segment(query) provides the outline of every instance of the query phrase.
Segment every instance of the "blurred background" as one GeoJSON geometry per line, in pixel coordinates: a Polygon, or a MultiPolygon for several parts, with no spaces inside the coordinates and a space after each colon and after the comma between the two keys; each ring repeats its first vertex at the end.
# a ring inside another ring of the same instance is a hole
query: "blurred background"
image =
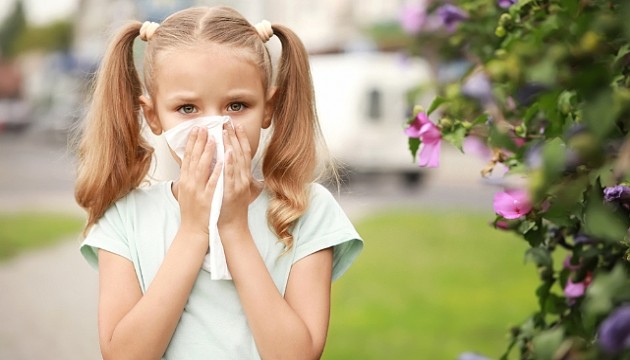
{"type": "MultiPolygon", "coordinates": [[[[96,323],[97,273],[84,262],[78,251],[84,215],[73,199],[74,159],[67,139],[84,112],[91,81],[112,30],[128,19],[160,21],[168,14],[188,6],[225,4],[234,7],[253,23],[265,19],[290,26],[303,40],[310,54],[320,122],[332,154],[347,167],[338,198],[366,241],[366,249],[347,275],[334,284],[331,328],[324,359],[456,359],[462,354],[482,353],[497,359],[507,346],[509,325],[519,323],[535,308],[532,290],[536,271],[520,262],[525,246],[513,237],[492,228],[492,197],[496,189],[478,175],[488,159],[478,155],[464,155],[444,144],[439,169],[419,169],[409,154],[404,128],[413,104],[429,105],[433,72],[422,57],[409,57],[399,19],[406,6],[419,1],[369,0],[359,2],[347,0],[296,1],[284,0],[232,1],[160,0],[3,0],[0,5],[0,290],[0,359],[99,359],[96,323]]],[[[154,176],[169,176],[168,164],[153,168],[154,176]]]]}

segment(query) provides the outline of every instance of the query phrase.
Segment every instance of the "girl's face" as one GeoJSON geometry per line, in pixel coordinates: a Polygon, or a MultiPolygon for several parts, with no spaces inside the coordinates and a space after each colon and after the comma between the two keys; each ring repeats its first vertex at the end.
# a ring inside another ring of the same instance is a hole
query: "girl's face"
{"type": "Polygon", "coordinates": [[[252,156],[256,152],[259,142],[261,129],[269,127],[271,120],[271,107],[266,98],[259,68],[240,51],[235,51],[220,45],[211,44],[193,49],[179,49],[161,54],[157,59],[153,99],[149,99],[143,96],[141,100],[146,118],[153,132],[159,134],[170,129],[183,122],[205,116],[218,115],[229,115],[235,125],[242,125],[246,132],[252,151],[252,156]]]}

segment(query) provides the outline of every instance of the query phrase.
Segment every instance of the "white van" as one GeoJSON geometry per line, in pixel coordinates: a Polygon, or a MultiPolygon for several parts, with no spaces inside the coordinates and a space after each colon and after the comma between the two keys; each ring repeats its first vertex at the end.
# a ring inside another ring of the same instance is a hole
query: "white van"
{"type": "MultiPolygon", "coordinates": [[[[312,55],[310,59],[311,69],[315,92],[318,117],[327,143],[333,157],[340,161],[353,174],[395,173],[401,175],[410,182],[417,182],[420,178],[420,170],[410,155],[407,138],[403,131],[413,105],[423,103],[419,98],[409,99],[409,91],[419,86],[429,87],[431,78],[428,64],[419,58],[404,58],[401,54],[385,53],[346,53],[330,55],[312,55]]],[[[423,99],[427,95],[419,94],[423,99]]]]}

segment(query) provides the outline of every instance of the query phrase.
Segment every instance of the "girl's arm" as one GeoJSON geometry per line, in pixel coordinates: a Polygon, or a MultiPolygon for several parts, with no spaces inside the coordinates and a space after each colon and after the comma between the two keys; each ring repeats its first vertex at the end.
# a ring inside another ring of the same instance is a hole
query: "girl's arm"
{"type": "Polygon", "coordinates": [[[203,130],[191,134],[182,167],[182,174],[178,183],[178,200],[181,209],[182,223],[155,277],[143,296],[132,263],[127,259],[103,250],[99,250],[99,338],[103,359],[161,359],[174,332],[199,272],[208,248],[208,221],[212,195],[220,170],[220,163],[210,175],[211,163],[215,147],[214,142],[208,140],[207,132],[203,130]]]}
{"type": "Polygon", "coordinates": [[[228,265],[260,354],[263,359],[317,359],[321,357],[326,339],[329,317],[332,268],[332,248],[325,249],[304,258],[294,264],[291,269],[284,298],[278,291],[255,245],[247,223],[247,207],[252,196],[250,191],[252,182],[250,166],[251,152],[246,136],[242,128],[238,125],[236,132],[228,127],[225,138],[226,151],[223,204],[219,221],[219,227],[228,265]]]}
{"type": "Polygon", "coordinates": [[[277,289],[256,247],[249,232],[225,231],[221,233],[230,271],[262,359],[319,359],[323,351],[326,339],[329,317],[332,264],[332,248],[322,250],[300,260],[292,266],[284,298],[277,289]]]}

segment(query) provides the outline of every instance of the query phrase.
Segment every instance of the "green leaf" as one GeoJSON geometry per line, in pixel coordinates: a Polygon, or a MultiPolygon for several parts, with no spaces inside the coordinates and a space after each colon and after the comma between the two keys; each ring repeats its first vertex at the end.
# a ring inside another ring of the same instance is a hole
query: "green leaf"
{"type": "Polygon", "coordinates": [[[538,360],[551,360],[556,359],[556,353],[561,346],[564,341],[564,331],[561,327],[558,327],[545,331],[540,334],[533,339],[533,345],[535,357],[538,360]]]}
{"type": "Polygon", "coordinates": [[[528,108],[527,109],[523,117],[523,120],[526,125],[529,126],[532,119],[537,115],[539,111],[539,107],[538,103],[534,103],[528,108]]]}
{"type": "Polygon", "coordinates": [[[431,104],[427,112],[427,115],[429,115],[434,111],[441,105],[444,103],[448,102],[448,99],[439,96],[435,98],[431,104]]]}
{"type": "Polygon", "coordinates": [[[587,103],[584,107],[584,116],[583,120],[591,132],[601,138],[602,138],[609,134],[611,130],[615,125],[615,121],[618,115],[618,106],[615,104],[613,95],[611,90],[607,90],[599,93],[595,99],[587,103]]]}
{"type": "Polygon", "coordinates": [[[627,234],[627,230],[629,226],[627,217],[625,217],[611,207],[603,203],[602,192],[600,187],[591,189],[586,206],[583,220],[584,224],[585,232],[590,235],[615,243],[624,240],[627,234]]]}
{"type": "Polygon", "coordinates": [[[555,138],[545,143],[543,150],[543,178],[544,183],[543,187],[547,187],[556,182],[561,175],[563,170],[565,167],[566,151],[566,147],[563,141],[559,138],[555,138]]]}
{"type": "Polygon", "coordinates": [[[560,112],[558,108],[558,98],[561,93],[557,92],[550,92],[540,95],[538,102],[540,110],[548,120],[547,125],[548,125],[545,129],[545,135],[549,138],[558,137],[562,135],[565,124],[565,117],[560,112]]]}
{"type": "Polygon", "coordinates": [[[614,59],[614,62],[617,63],[620,59],[624,57],[628,54],[630,53],[630,44],[624,44],[619,50],[617,54],[614,59]]]}
{"type": "Polygon", "coordinates": [[[514,141],[510,135],[497,129],[495,125],[489,128],[489,137],[488,141],[490,145],[494,147],[501,148],[514,152],[518,150],[514,141]]]}
{"type": "Polygon", "coordinates": [[[526,262],[530,261],[534,263],[538,267],[551,268],[553,263],[552,257],[547,249],[540,247],[534,247],[536,248],[531,248],[527,250],[525,254],[525,258],[526,262]]]}
{"type": "Polygon", "coordinates": [[[549,293],[547,297],[544,305],[546,313],[551,314],[559,315],[563,313],[567,307],[566,303],[566,299],[562,296],[557,295],[553,293],[549,293]]]}
{"type": "Polygon", "coordinates": [[[550,290],[553,284],[553,282],[549,281],[544,281],[536,290],[536,295],[538,299],[538,302],[540,310],[540,314],[543,320],[547,312],[546,309],[547,299],[550,294],[550,290]]]}
{"type": "Polygon", "coordinates": [[[413,162],[415,162],[417,153],[421,143],[419,139],[417,138],[410,138],[408,139],[409,149],[412,156],[413,162]]]}
{"type": "Polygon", "coordinates": [[[472,121],[472,125],[477,125],[486,123],[488,119],[488,114],[485,114],[485,113],[478,116],[472,121]]]}
{"type": "Polygon", "coordinates": [[[443,139],[447,141],[463,152],[463,142],[465,137],[467,133],[466,129],[461,126],[457,126],[454,130],[445,134],[443,134],[443,139]]]}
{"type": "Polygon", "coordinates": [[[619,263],[610,273],[599,273],[588,288],[586,294],[584,306],[585,319],[590,327],[596,322],[598,317],[611,311],[614,306],[614,301],[618,293],[629,286],[628,276],[623,266],[619,263]]]}
{"type": "Polygon", "coordinates": [[[543,243],[546,235],[545,227],[543,227],[541,221],[539,220],[534,223],[534,225],[524,233],[524,237],[532,247],[538,246],[543,243]]]}

